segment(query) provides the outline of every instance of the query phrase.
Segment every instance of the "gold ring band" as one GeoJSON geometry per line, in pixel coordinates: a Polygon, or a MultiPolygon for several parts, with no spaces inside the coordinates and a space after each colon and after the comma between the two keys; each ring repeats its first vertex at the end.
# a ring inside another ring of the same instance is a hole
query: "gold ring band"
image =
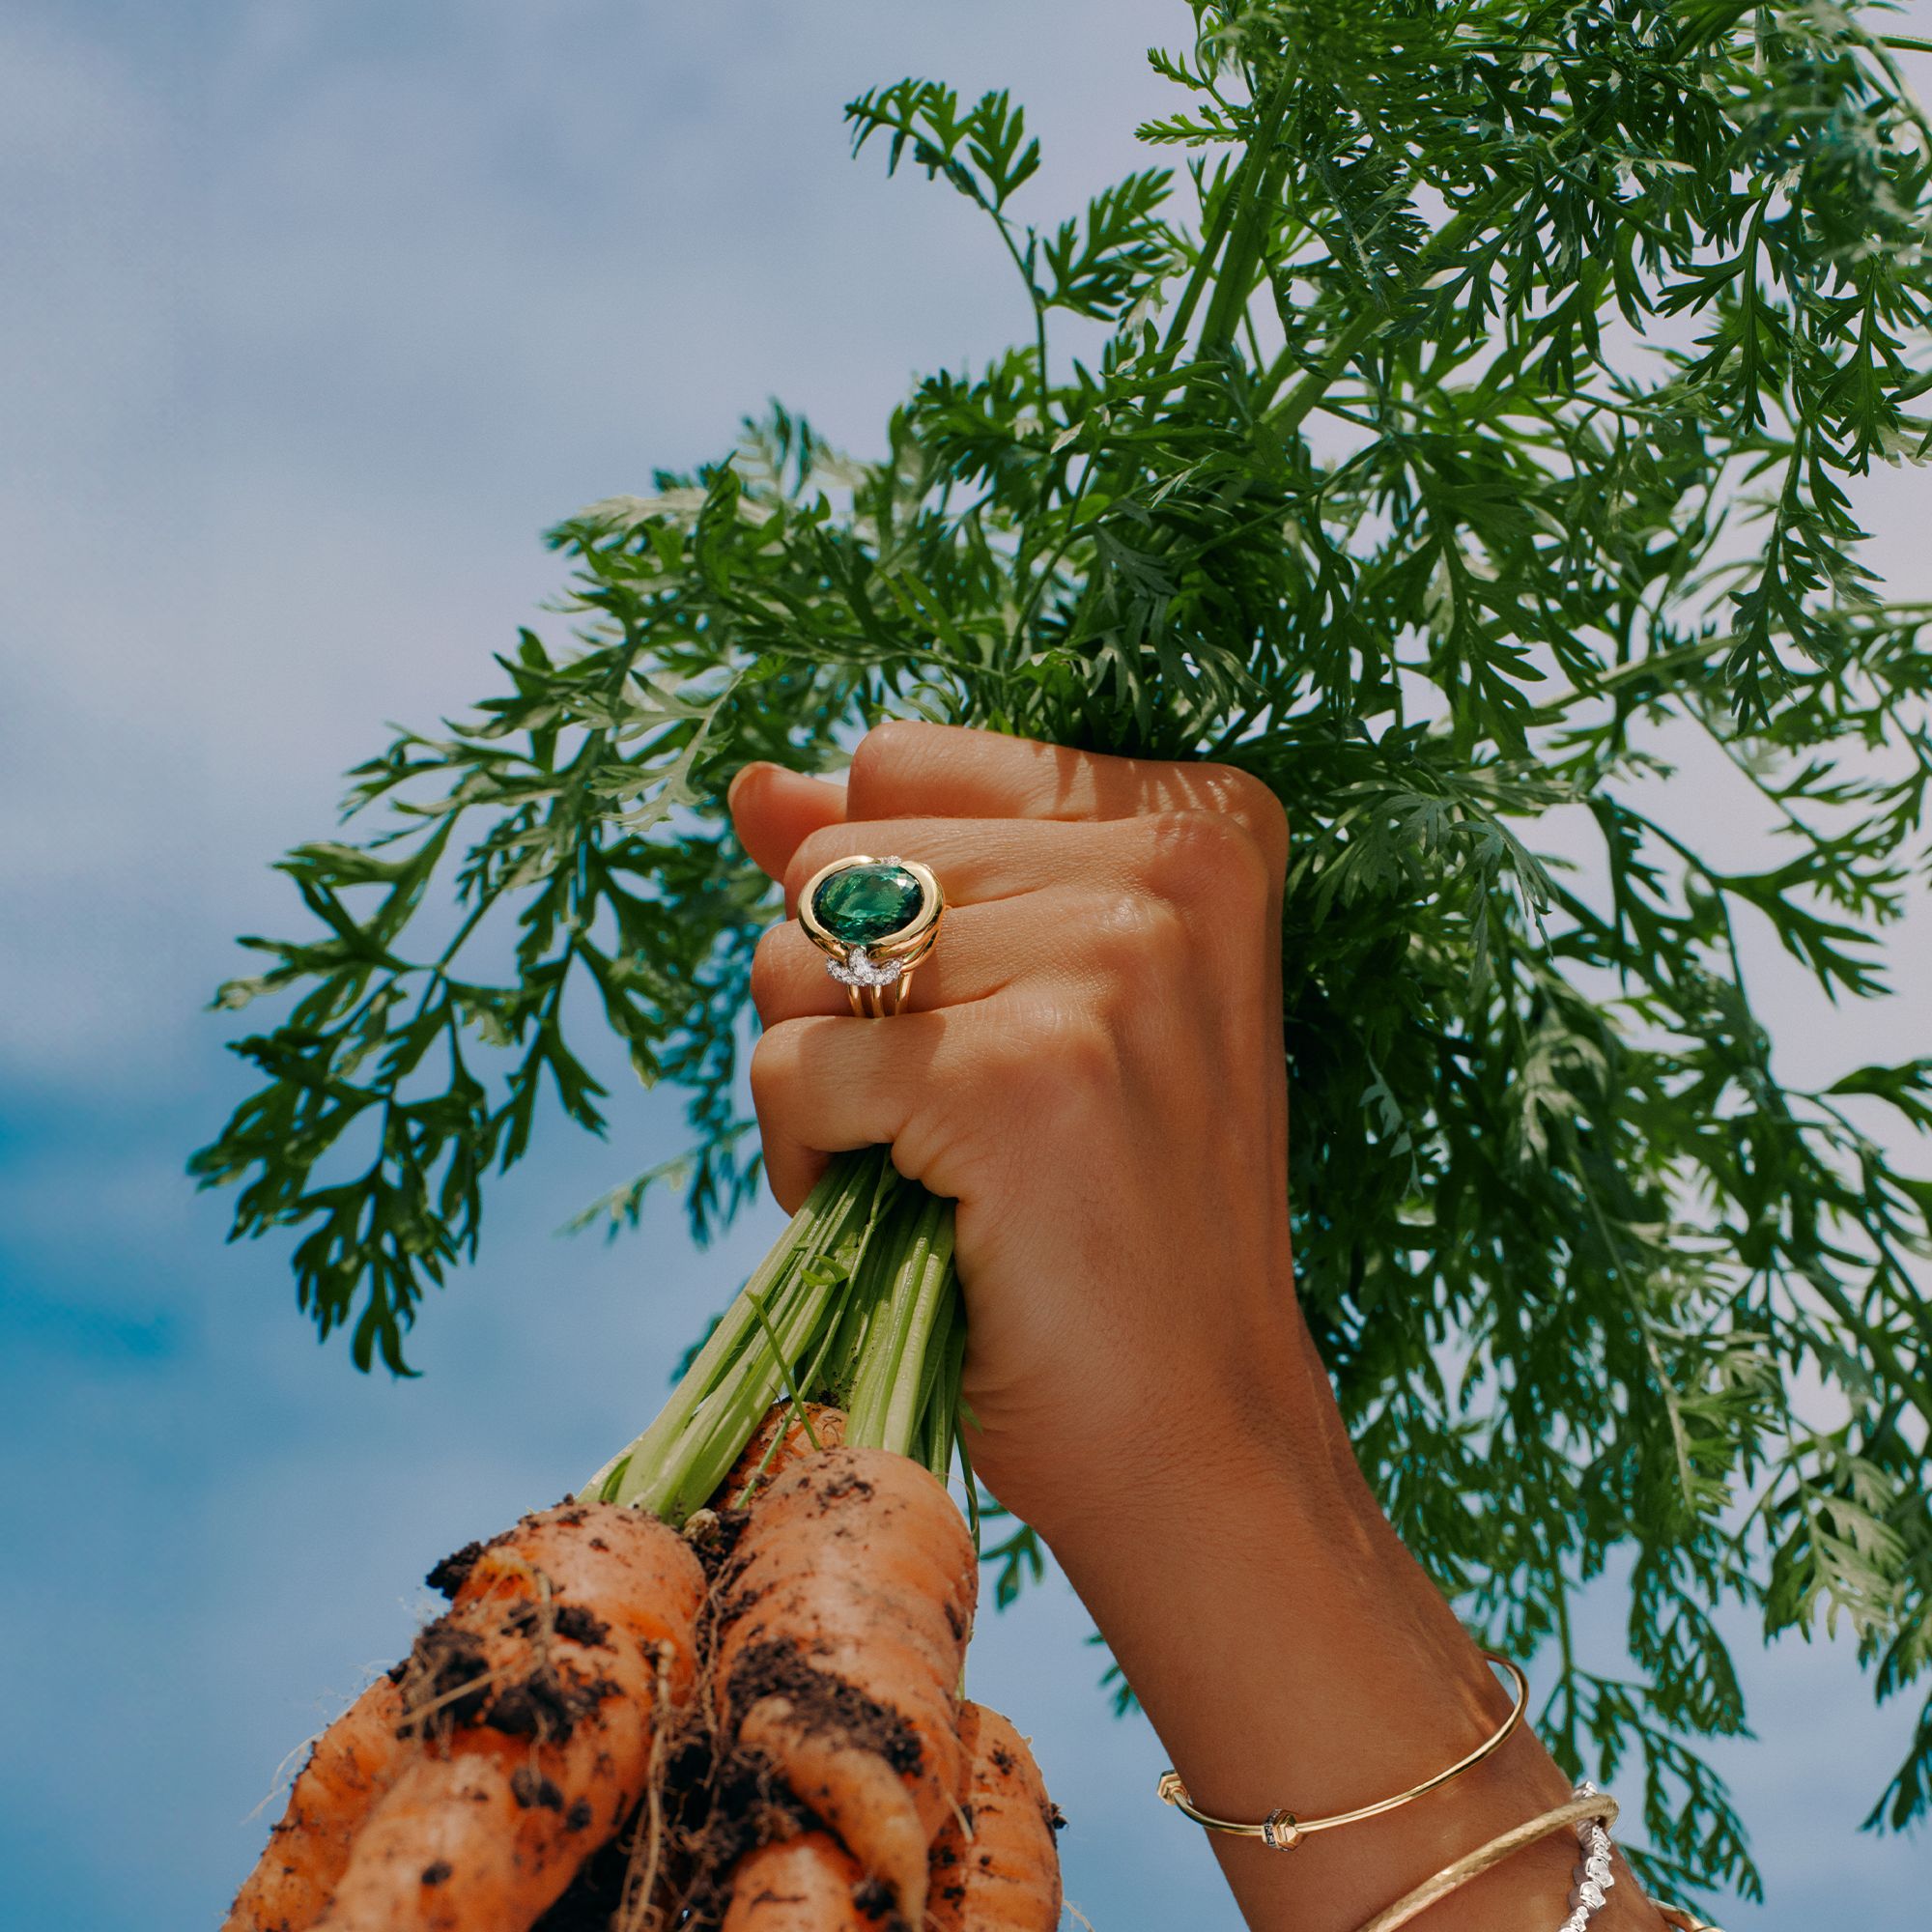
{"type": "Polygon", "coordinates": [[[931,870],[921,863],[894,855],[881,859],[860,853],[833,861],[813,874],[799,895],[798,920],[809,938],[827,955],[827,973],[844,986],[853,1016],[880,1019],[902,1011],[916,970],[935,945],[946,906],[943,891],[931,870]]]}
{"type": "Polygon", "coordinates": [[[1477,1765],[1498,1749],[1520,1724],[1525,1712],[1530,1688],[1525,1674],[1511,1659],[1484,1650],[1486,1660],[1509,1673],[1515,1690],[1512,1709],[1496,1731],[1469,1753],[1440,1773],[1396,1796],[1350,1810],[1314,1819],[1300,1819],[1280,1808],[1259,1823],[1224,1820],[1206,1814],[1193,1805],[1178,1774],[1169,1768],[1158,1780],[1159,1797],[1205,1829],[1231,1835],[1261,1839],[1273,1849],[1291,1850],[1309,1834],[1386,1814],[1443,1785],[1477,1765]]]}

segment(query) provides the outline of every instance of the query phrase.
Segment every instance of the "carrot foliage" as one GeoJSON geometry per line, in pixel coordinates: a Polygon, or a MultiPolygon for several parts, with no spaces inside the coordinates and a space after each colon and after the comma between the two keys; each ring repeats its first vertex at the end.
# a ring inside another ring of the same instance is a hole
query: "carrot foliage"
{"type": "MultiPolygon", "coordinates": [[[[562,641],[524,631],[485,698],[435,734],[405,733],[353,774],[349,804],[380,829],[282,860],[312,919],[218,1001],[294,1000],[235,1048],[262,1078],[193,1171],[239,1187],[237,1236],[291,1230],[300,1307],[396,1372],[426,1290],[476,1247],[486,1188],[554,1114],[600,1131],[599,1014],[642,1078],[684,1090],[694,1145],[676,1170],[700,1236],[744,1206],[758,1178],[740,1082],[750,949],[773,903],[725,828],[724,783],[750,757],[827,767],[870,721],[915,713],[1116,752],[1233,760],[1274,786],[1297,834],[1285,909],[1294,1224],[1301,1289],[1365,1463],[1405,1538],[1494,1642],[1556,1655],[1545,1733],[1568,1767],[1603,1775],[1640,1755],[1654,1877],[1756,1889],[1743,1826],[1696,1745],[1747,1721],[1717,1613],[1742,1604],[1772,1633],[1848,1619],[1883,1695],[1906,1692],[1932,1665],[1932,1318],[1918,1285],[1932,1188],[1893,1163],[1882,1136],[1932,1127],[1932,1060],[1851,1067],[1822,1088],[1781,1079],[1740,936],[1767,932],[1833,999],[1885,992],[1883,935],[1923,875],[1931,671],[1923,609],[1890,603],[1862,561],[1848,479],[1928,453],[1928,131],[1874,13],[1709,0],[1193,0],[1153,65],[1175,84],[1174,112],[1141,128],[1151,163],[1062,220],[1034,208],[1039,150],[1014,100],[904,79],[847,106],[859,151],[976,204],[1017,284],[1018,342],[983,367],[934,371],[853,459],[777,408],[715,464],[581,512],[554,530],[580,622],[562,641]],[[1776,864],[1727,865],[1667,812],[1662,761],[1695,754],[1733,766],[1779,828],[1776,864]],[[1630,1673],[1598,1671],[1571,1641],[1571,1601],[1613,1558],[1628,1573],[1630,1673]]],[[[1900,1829],[1932,1804],[1932,1703],[1871,1821],[1900,1829]]],[[[590,1218],[634,1223],[663,1170],[618,1188],[590,1218]]],[[[1037,1556],[1019,1528],[1001,1547],[1015,1592],[1037,1556]]]]}

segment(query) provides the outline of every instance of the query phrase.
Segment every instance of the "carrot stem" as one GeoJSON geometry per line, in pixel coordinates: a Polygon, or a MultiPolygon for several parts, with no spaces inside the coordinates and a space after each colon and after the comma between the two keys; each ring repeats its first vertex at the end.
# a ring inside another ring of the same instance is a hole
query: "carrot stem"
{"type": "Polygon", "coordinates": [[[954,1452],[964,1323],[953,1259],[953,1207],[897,1175],[882,1148],[838,1156],[695,1356],[662,1411],[645,1431],[592,1477],[581,1496],[634,1505],[677,1525],[712,1496],[775,1402],[828,1402],[848,1410],[847,1442],[908,1455],[944,1479],[954,1452]]]}
{"type": "Polygon", "coordinates": [[[850,1445],[886,1448],[916,1457],[923,1409],[932,1386],[927,1361],[939,1325],[940,1312],[952,1293],[953,1204],[928,1197],[923,1202],[894,1280],[892,1297],[877,1345],[867,1356],[850,1405],[846,1439],[850,1445]]]}

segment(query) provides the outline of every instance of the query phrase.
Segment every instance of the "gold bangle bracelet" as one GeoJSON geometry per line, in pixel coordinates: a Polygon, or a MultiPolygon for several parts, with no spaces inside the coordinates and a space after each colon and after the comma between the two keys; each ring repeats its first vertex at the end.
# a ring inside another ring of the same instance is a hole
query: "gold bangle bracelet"
{"type": "Polygon", "coordinates": [[[1434,1791],[1486,1759],[1507,1740],[1523,1719],[1529,1692],[1526,1676],[1513,1661],[1487,1650],[1481,1654],[1510,1676],[1515,1693],[1511,1711],[1498,1729],[1480,1746],[1450,1767],[1401,1794],[1349,1811],[1304,1820],[1279,1808],[1259,1824],[1219,1819],[1196,1809],[1177,1773],[1169,1768],[1157,1784],[1160,1798],[1205,1829],[1225,1834],[1261,1839],[1272,1849],[1291,1850],[1306,1835],[1383,1815],[1434,1791]]]}
{"type": "Polygon", "coordinates": [[[1619,1812],[1615,1800],[1605,1793],[1590,1792],[1509,1831],[1452,1863],[1383,1910],[1360,1928],[1358,1932],[1393,1932],[1480,1875],[1532,1844],[1589,1820],[1599,1821],[1607,1832],[1619,1812]]]}
{"type": "Polygon", "coordinates": [[[1685,1908],[1653,1901],[1659,1914],[1678,1932],[1720,1932],[1719,1928],[1699,1918],[1685,1908]]]}

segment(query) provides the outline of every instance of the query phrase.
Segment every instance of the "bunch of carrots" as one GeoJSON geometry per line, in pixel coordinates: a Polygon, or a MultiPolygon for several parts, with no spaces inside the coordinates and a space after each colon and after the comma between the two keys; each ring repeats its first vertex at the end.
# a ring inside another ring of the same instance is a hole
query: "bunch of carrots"
{"type": "Polygon", "coordinates": [[[261,1860],[237,1897],[224,1932],[1052,1932],[1062,1914],[1053,1807],[1026,1745],[1007,1719],[960,1695],[977,1593],[975,1532],[949,1496],[963,1340],[949,1207],[904,1186],[876,1150],[837,1162],[699,1350],[654,1425],[572,1498],[440,1562],[427,1578],[450,1605],[316,1743],[261,1860]]]}

